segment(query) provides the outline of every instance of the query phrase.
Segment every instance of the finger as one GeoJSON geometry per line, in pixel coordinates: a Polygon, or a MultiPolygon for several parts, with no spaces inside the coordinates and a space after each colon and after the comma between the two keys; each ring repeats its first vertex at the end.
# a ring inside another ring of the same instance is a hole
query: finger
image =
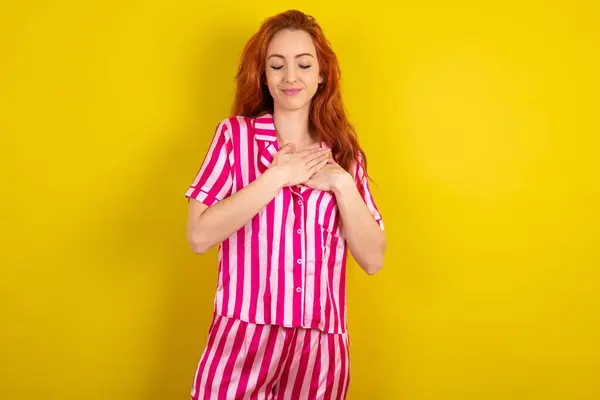
{"type": "Polygon", "coordinates": [[[329,149],[315,148],[311,149],[306,149],[299,152],[297,152],[301,154],[306,158],[312,158],[329,152],[329,149]]]}
{"type": "Polygon", "coordinates": [[[316,152],[306,157],[305,158],[307,162],[307,163],[315,161],[319,161],[323,159],[331,158],[331,154],[329,150],[324,150],[326,151],[322,151],[316,152]]]}
{"type": "Polygon", "coordinates": [[[328,154],[323,154],[313,158],[306,162],[306,167],[310,169],[311,168],[315,165],[319,164],[319,163],[323,162],[326,164],[328,159],[330,158],[328,154]]]}
{"type": "Polygon", "coordinates": [[[327,159],[326,159],[318,162],[309,168],[308,170],[311,176],[316,173],[320,171],[327,163],[327,159]]]}
{"type": "Polygon", "coordinates": [[[293,143],[289,142],[287,142],[280,148],[279,152],[284,154],[288,154],[294,152],[295,147],[293,143]]]}

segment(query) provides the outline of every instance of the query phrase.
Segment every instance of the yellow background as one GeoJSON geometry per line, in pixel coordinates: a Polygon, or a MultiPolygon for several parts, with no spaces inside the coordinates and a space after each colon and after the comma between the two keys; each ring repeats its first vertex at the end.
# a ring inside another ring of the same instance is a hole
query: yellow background
{"type": "Polygon", "coordinates": [[[196,257],[185,243],[186,203],[183,196],[200,163],[216,124],[229,114],[239,51],[265,17],[296,6],[318,18],[341,60],[346,104],[369,158],[374,192],[385,219],[390,249],[382,273],[369,278],[352,262],[348,274],[352,365],[350,399],[463,400],[600,399],[600,151],[599,94],[600,7],[595,1],[465,3],[444,1],[348,4],[344,2],[228,1],[3,1],[0,10],[0,116],[1,258],[0,399],[38,399],[187,399],[196,365],[206,337],[216,278],[216,252],[196,257]]]}

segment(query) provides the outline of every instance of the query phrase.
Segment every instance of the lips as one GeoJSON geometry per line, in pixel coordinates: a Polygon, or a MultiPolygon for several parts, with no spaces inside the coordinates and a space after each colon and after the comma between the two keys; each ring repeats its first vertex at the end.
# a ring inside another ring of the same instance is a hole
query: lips
{"type": "Polygon", "coordinates": [[[288,96],[294,96],[298,94],[302,89],[284,89],[283,92],[288,96]]]}

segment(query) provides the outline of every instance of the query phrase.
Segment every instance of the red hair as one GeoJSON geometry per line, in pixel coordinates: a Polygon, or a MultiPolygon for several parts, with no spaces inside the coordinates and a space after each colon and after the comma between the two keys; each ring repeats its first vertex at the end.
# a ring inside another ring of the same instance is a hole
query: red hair
{"type": "Polygon", "coordinates": [[[324,141],[331,147],[334,158],[342,168],[349,172],[353,161],[360,163],[363,167],[366,175],[366,158],[358,142],[355,131],[346,114],[342,100],[340,82],[341,72],[337,58],[323,32],[313,17],[296,10],[290,10],[271,17],[264,21],[259,30],[249,40],[243,50],[240,65],[236,77],[237,89],[232,111],[236,115],[254,118],[266,113],[273,113],[273,99],[266,85],[265,62],[268,45],[275,34],[284,29],[301,30],[305,31],[312,37],[316,50],[323,81],[319,86],[311,102],[309,127],[324,141]]]}

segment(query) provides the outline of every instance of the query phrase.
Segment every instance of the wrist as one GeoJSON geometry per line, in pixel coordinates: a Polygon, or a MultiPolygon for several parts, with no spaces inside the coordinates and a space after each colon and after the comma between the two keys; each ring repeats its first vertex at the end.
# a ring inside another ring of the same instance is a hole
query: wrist
{"type": "Polygon", "coordinates": [[[267,181],[272,185],[274,189],[278,190],[286,186],[287,182],[286,178],[282,170],[276,166],[273,166],[265,171],[261,176],[261,177],[267,181]]]}
{"type": "Polygon", "coordinates": [[[336,196],[342,194],[347,191],[355,187],[354,179],[349,173],[345,172],[344,174],[341,174],[334,180],[332,190],[336,196]]]}

